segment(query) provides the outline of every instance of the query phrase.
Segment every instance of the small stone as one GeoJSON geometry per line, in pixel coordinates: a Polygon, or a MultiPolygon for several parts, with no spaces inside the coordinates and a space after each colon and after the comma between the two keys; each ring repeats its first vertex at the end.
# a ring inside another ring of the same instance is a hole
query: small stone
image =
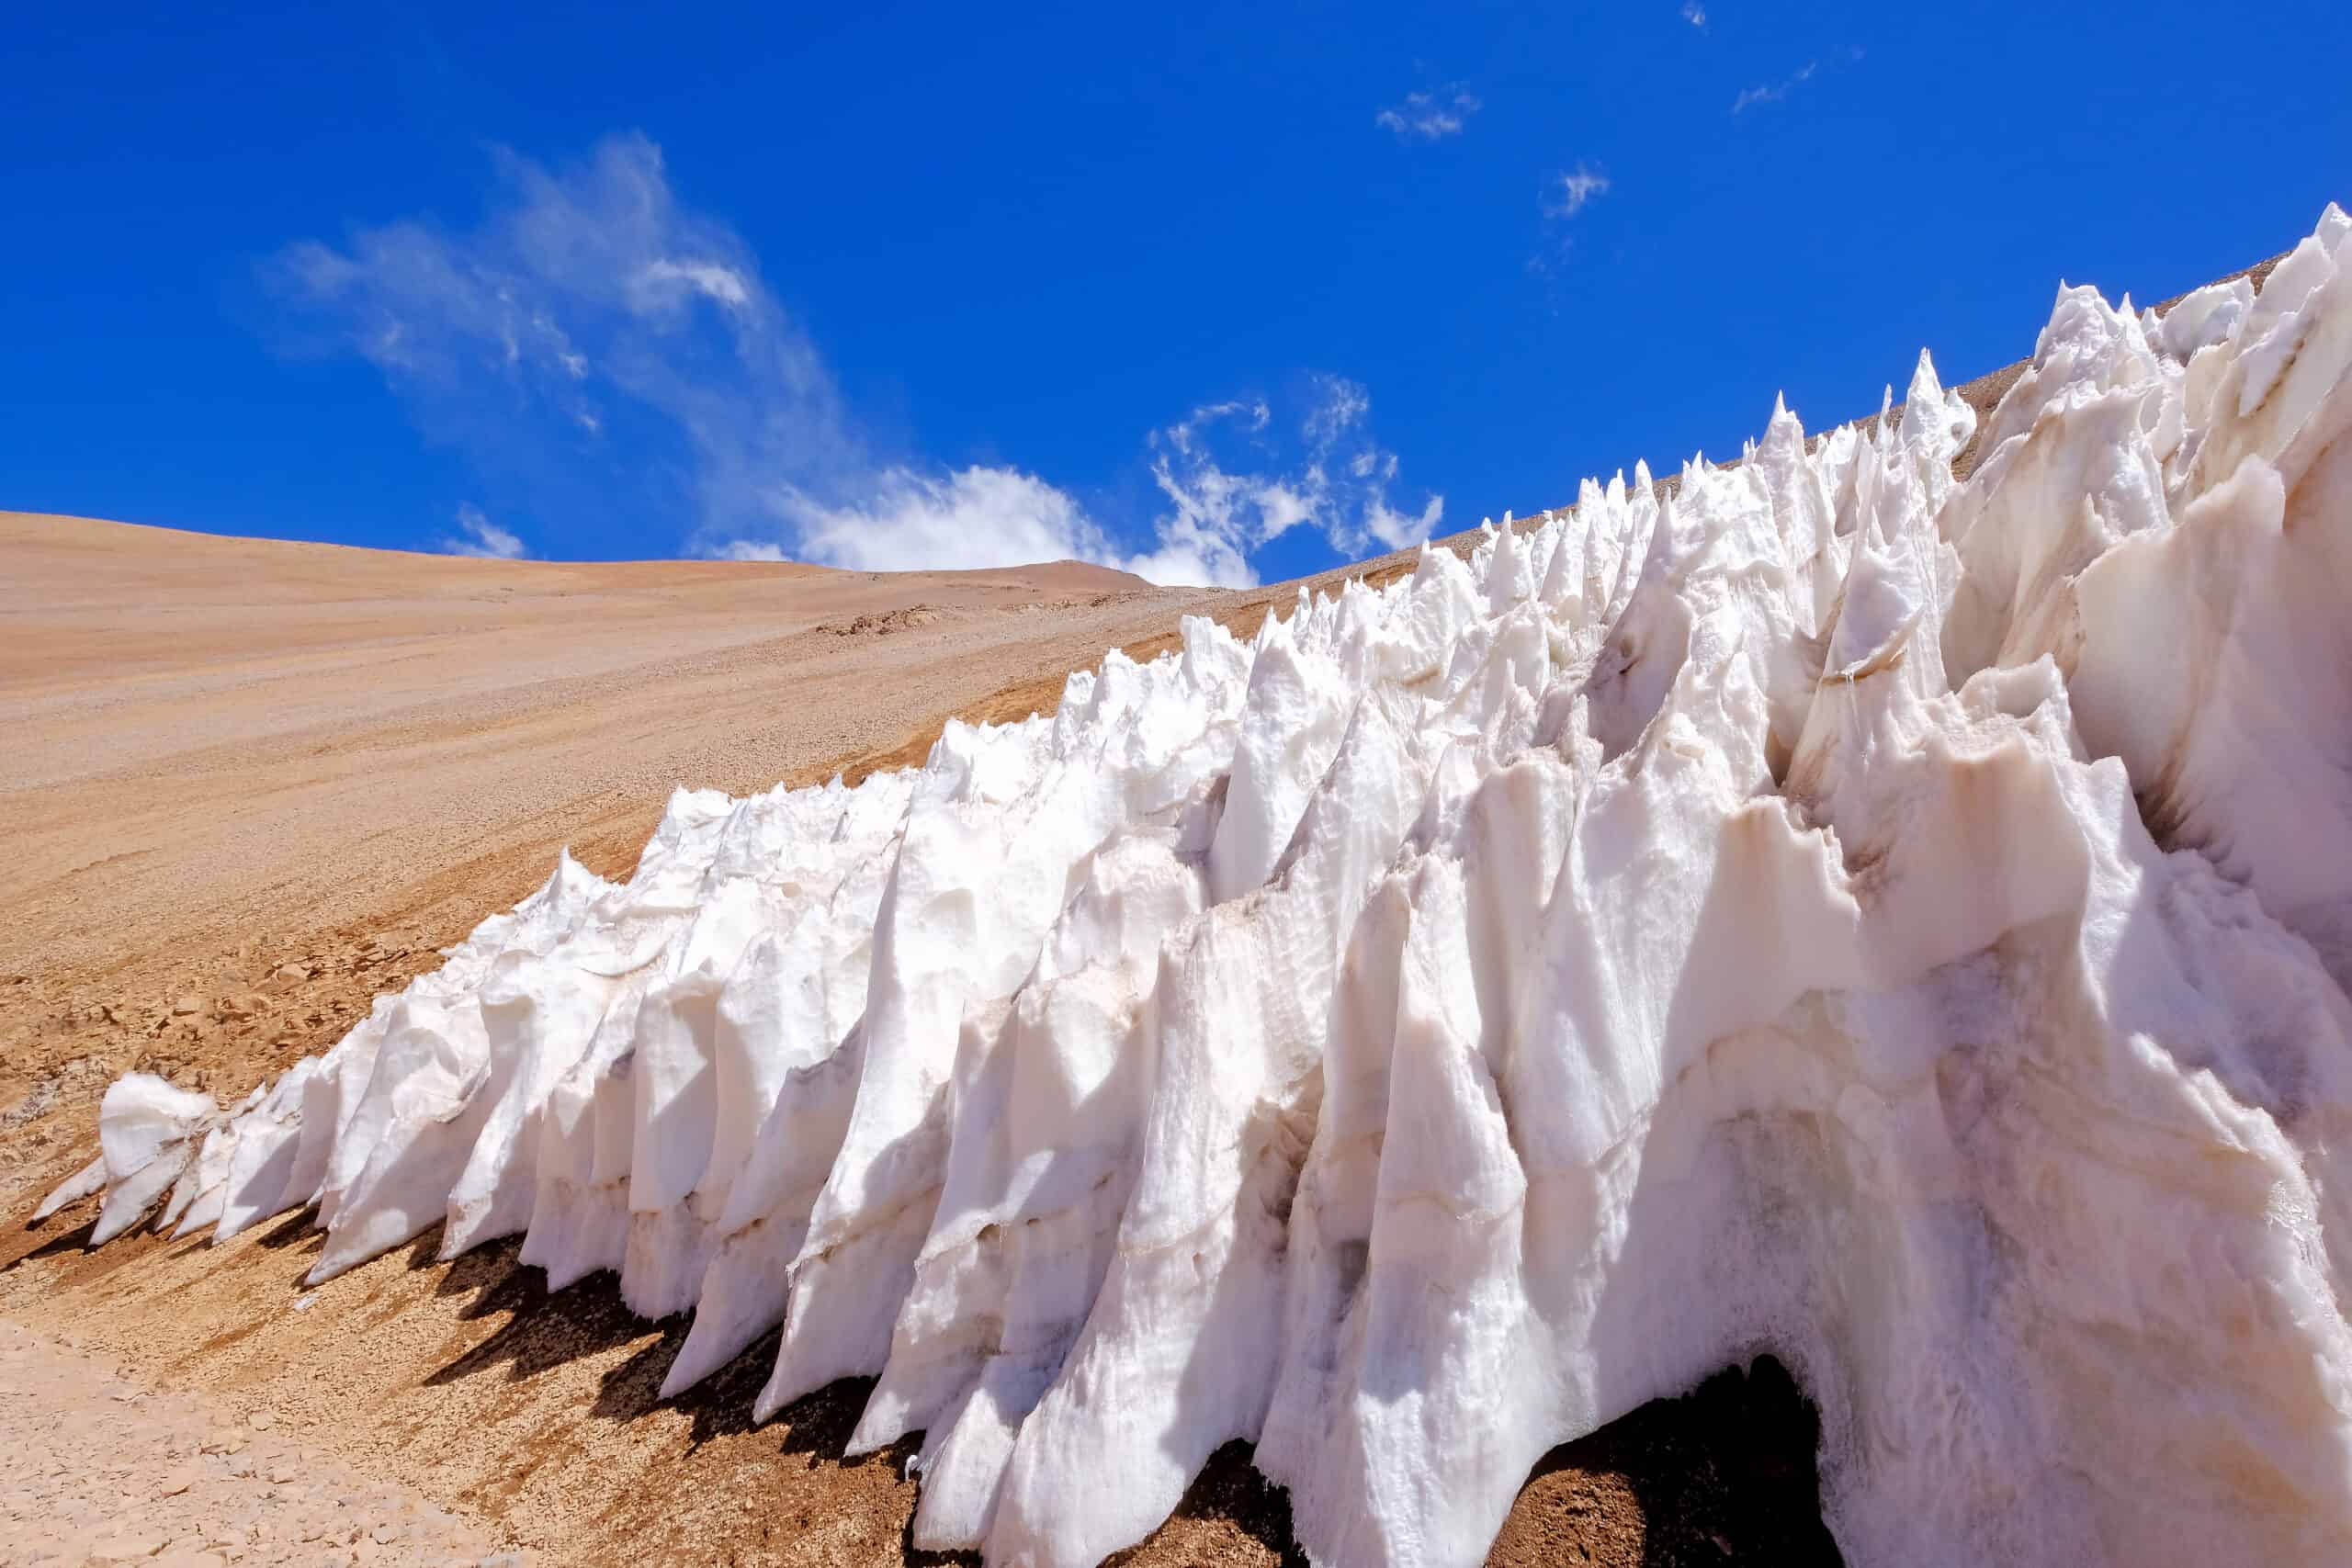
{"type": "Polygon", "coordinates": [[[188,1491],[199,1476],[192,1470],[183,1469],[167,1475],[159,1486],[159,1495],[164,1497],[177,1496],[188,1491]]]}
{"type": "Polygon", "coordinates": [[[269,1430],[276,1424],[276,1416],[272,1412],[266,1410],[254,1412],[248,1416],[248,1424],[253,1429],[264,1431],[269,1430]]]}

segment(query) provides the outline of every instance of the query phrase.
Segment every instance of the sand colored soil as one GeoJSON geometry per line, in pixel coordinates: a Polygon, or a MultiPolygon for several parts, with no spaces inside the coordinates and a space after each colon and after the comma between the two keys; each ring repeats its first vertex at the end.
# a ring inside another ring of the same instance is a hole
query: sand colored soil
{"type": "Polygon", "coordinates": [[[265,1406],[234,1413],[198,1391],[156,1391],[131,1368],[12,1323],[0,1322],[0,1451],[22,1457],[0,1489],[0,1561],[25,1565],[151,1562],[158,1568],[221,1568],[227,1563],[395,1567],[460,1563],[471,1568],[522,1568],[533,1555],[503,1548],[492,1530],[456,1517],[413,1493],[367,1474],[345,1458],[305,1438],[290,1419],[265,1406]]]}

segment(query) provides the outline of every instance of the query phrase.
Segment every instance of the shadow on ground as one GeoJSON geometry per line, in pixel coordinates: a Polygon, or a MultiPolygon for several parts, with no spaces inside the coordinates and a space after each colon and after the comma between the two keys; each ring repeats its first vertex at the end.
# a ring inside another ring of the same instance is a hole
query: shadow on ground
{"type": "MultiPolygon", "coordinates": [[[[1686,1397],[1654,1401],[1589,1437],[1552,1450],[1532,1471],[1489,1560],[1498,1564],[1590,1563],[1608,1568],[1689,1568],[1748,1563],[1833,1568],[1841,1559],[1820,1517],[1816,1467],[1818,1416],[1786,1371],[1768,1355],[1747,1371],[1725,1369],[1686,1397]]],[[[475,1295],[459,1314],[469,1319],[505,1314],[508,1322],[478,1346],[430,1375],[432,1385],[498,1372],[515,1382],[641,1340],[648,1341],[602,1376],[592,1414],[609,1422],[633,1423],[663,1404],[658,1389],[690,1325],[684,1315],[650,1325],[629,1313],[608,1272],[548,1293],[540,1270],[516,1263],[517,1244],[508,1241],[477,1250],[449,1266],[437,1293],[475,1295]]],[[[775,1360],[780,1334],[773,1330],[722,1370],[667,1404],[690,1418],[693,1449],[764,1430],[775,1461],[807,1470],[874,1464],[902,1474],[920,1437],[864,1457],[844,1454],[873,1380],[843,1380],[792,1404],[764,1428],[754,1428],[751,1407],[775,1360]]],[[[1300,1565],[1287,1494],[1254,1469],[1250,1445],[1233,1441],[1216,1450],[1175,1512],[1169,1526],[1220,1520],[1261,1550],[1264,1562],[1300,1565]]],[[[977,1562],[977,1557],[908,1550],[908,1563],[977,1562]]],[[[1110,1561],[1120,1565],[1157,1560],[1149,1541],[1110,1561]]]]}
{"type": "Polygon", "coordinates": [[[1838,1568],[1842,1559],[1820,1516],[1817,1412],[1777,1359],[1763,1355],[1746,1372],[1736,1367],[1716,1373],[1689,1395],[1652,1401],[1585,1438],[1552,1450],[1532,1470],[1489,1557],[1491,1563],[1589,1562],[1600,1568],[1714,1568],[1726,1563],[1785,1565],[1789,1568],[1838,1568]]]}

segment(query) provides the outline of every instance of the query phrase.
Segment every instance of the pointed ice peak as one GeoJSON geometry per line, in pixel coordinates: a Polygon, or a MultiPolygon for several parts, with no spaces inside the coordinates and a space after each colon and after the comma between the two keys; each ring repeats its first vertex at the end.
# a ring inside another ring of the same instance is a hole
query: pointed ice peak
{"type": "Polygon", "coordinates": [[[62,1208],[100,1192],[106,1188],[107,1177],[105,1158],[102,1154],[64,1180],[46,1195],[35,1210],[31,1219],[37,1224],[47,1219],[62,1208]]]}
{"type": "Polygon", "coordinates": [[[1490,614],[1500,615],[1522,597],[1521,569],[1526,547],[1516,530],[1506,526],[1495,536],[1487,553],[1486,591],[1490,614]]]}
{"type": "Polygon", "coordinates": [[[1753,443],[1751,456],[1789,462],[1802,461],[1804,454],[1804,434],[1802,423],[1788,408],[1783,396],[1776,394],[1774,406],[1761,439],[1753,443]]]}
{"type": "Polygon", "coordinates": [[[1934,367],[1930,352],[1923,346],[1918,355],[1907,395],[1909,400],[1940,400],[1943,389],[1934,367]]]}
{"type": "Polygon", "coordinates": [[[1261,622],[1254,646],[1255,650],[1261,658],[1274,649],[1295,649],[1296,646],[1295,632],[1287,619],[1270,612],[1261,622]]]}
{"type": "Polygon", "coordinates": [[[2329,201],[2315,227],[2315,236],[2325,249],[2332,253],[2340,251],[2348,236],[2352,236],[2352,220],[2336,202],[2329,201]]]}
{"type": "Polygon", "coordinates": [[[1948,418],[1943,390],[1934,369],[1930,354],[1922,348],[1912,378],[1898,428],[1899,438],[1907,445],[1939,450],[1932,438],[1948,418]]]}
{"type": "Polygon", "coordinates": [[[220,1121],[218,1107],[209,1095],[179,1089],[153,1073],[131,1073],[110,1085],[100,1105],[99,1132],[108,1191],[89,1245],[98,1246],[139,1223],[176,1182],[197,1152],[196,1144],[220,1121]]]}
{"type": "Polygon", "coordinates": [[[557,862],[547,881],[532,897],[532,900],[551,909],[563,909],[593,899],[612,886],[603,878],[581,864],[566,844],[560,849],[557,862]]]}

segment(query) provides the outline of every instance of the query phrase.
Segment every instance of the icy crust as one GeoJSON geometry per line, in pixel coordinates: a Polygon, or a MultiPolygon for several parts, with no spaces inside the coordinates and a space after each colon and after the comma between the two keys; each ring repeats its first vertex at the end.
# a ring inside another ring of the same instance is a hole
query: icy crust
{"type": "Polygon", "coordinates": [[[1217,1446],[1250,1438],[1318,1562],[1475,1564],[1544,1450],[1762,1349],[1789,1360],[1822,1409],[1825,1512],[1854,1562],[2352,1561],[2352,1337],[2340,1299],[2352,1255],[2337,1150],[2352,1116],[2352,226],[2335,209],[2266,285],[2209,288],[2159,321],[2067,290],[1964,484],[1950,469],[1975,419],[1921,364],[1899,418],[1806,446],[1785,410],[1737,466],[1586,488],[1575,510],[1271,620],[1250,644],[1196,620],[1177,654],[1074,676],[1054,717],[946,732],[922,771],[741,800],[682,791],[625,886],[561,861],[547,886],[235,1113],[137,1075],[107,1094],[100,1157],[44,1207],[105,1190],[98,1241],[143,1219],[224,1236],[281,1209],[317,1206],[320,1280],[442,1224],[444,1255],[510,1234],[556,1285],[609,1268],[639,1313],[695,1314],[664,1390],[677,1393],[783,1325],[760,1415],[842,1376],[876,1377],[854,1447],[923,1434],[914,1542],[1015,1563],[1084,1565],[1149,1533],[1217,1446]]]}

